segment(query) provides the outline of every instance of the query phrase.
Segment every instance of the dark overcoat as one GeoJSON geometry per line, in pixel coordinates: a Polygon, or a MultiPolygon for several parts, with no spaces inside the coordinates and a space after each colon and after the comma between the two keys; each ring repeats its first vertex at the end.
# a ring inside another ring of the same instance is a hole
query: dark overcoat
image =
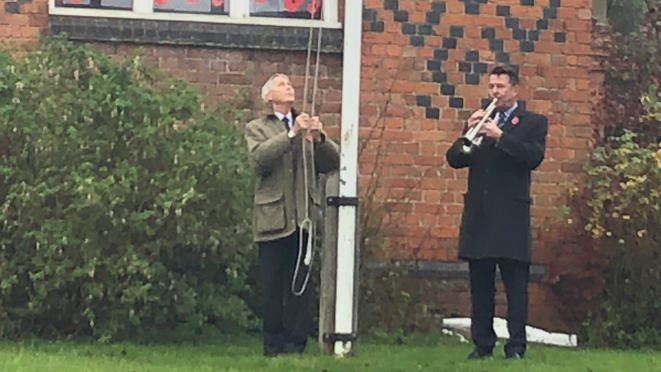
{"type": "Polygon", "coordinates": [[[446,152],[446,160],[453,169],[469,167],[468,188],[464,196],[464,208],[461,221],[458,257],[465,260],[487,258],[506,258],[530,263],[532,254],[531,210],[532,200],[530,191],[531,181],[531,173],[544,161],[549,122],[545,116],[518,107],[510,116],[507,123],[502,128],[504,132],[499,140],[485,138],[482,144],[469,154],[461,153],[460,146],[454,145],[446,152]]]}

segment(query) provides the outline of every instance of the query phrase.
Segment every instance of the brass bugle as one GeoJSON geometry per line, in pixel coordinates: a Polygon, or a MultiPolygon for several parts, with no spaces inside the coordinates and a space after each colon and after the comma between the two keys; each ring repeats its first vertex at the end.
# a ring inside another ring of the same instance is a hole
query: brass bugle
{"type": "Polygon", "coordinates": [[[461,144],[461,151],[466,154],[472,153],[474,147],[478,147],[481,143],[483,138],[482,136],[478,137],[478,135],[482,127],[490,117],[495,109],[498,99],[494,98],[485,110],[485,114],[477,124],[469,129],[463,136],[458,139],[461,144]]]}

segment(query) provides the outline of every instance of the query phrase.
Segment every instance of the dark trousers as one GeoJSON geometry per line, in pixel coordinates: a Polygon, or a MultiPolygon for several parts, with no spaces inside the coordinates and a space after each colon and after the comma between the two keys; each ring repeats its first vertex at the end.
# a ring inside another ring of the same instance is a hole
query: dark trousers
{"type": "MultiPolygon", "coordinates": [[[[263,292],[263,322],[264,354],[271,355],[286,352],[303,352],[306,346],[312,323],[310,309],[312,278],[308,281],[305,291],[299,296],[294,295],[291,289],[295,269],[299,253],[299,231],[283,239],[259,243],[260,284],[263,292]]],[[[302,263],[305,253],[305,245],[304,245],[295,286],[296,293],[300,292],[307,273],[307,267],[302,263]]],[[[301,239],[307,239],[307,234],[303,233],[301,239]]]]}
{"type": "Polygon", "coordinates": [[[493,320],[495,313],[495,303],[494,299],[496,291],[495,282],[495,269],[498,264],[505,287],[508,306],[507,314],[509,338],[505,346],[505,355],[512,355],[516,353],[523,356],[526,350],[526,325],[528,318],[528,302],[529,264],[525,262],[502,259],[469,260],[472,311],[471,318],[471,331],[473,341],[478,352],[482,354],[487,354],[492,352],[497,339],[493,326],[493,320]]]}

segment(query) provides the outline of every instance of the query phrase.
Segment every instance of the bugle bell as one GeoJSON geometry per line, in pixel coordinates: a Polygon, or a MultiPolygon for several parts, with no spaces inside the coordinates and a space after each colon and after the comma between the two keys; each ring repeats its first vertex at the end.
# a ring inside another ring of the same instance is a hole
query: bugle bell
{"type": "Polygon", "coordinates": [[[459,145],[460,149],[463,153],[468,154],[472,152],[474,147],[479,147],[482,141],[483,136],[477,137],[482,127],[491,116],[496,107],[498,99],[494,98],[485,110],[485,114],[477,124],[470,128],[468,130],[465,134],[456,141],[455,145],[459,145]]]}

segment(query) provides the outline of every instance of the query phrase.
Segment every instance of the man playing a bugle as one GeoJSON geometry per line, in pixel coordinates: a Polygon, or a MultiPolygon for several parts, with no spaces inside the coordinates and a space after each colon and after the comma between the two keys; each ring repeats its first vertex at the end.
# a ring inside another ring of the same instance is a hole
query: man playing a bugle
{"type": "Polygon", "coordinates": [[[502,67],[495,67],[489,75],[489,93],[493,101],[489,108],[494,111],[477,110],[468,120],[463,137],[448,150],[446,158],[450,166],[456,169],[468,167],[468,189],[464,197],[464,204],[459,241],[459,258],[468,261],[471,293],[471,334],[475,349],[468,355],[471,360],[491,356],[497,340],[493,327],[495,286],[495,269],[499,268],[506,291],[508,303],[507,314],[509,337],[504,349],[506,357],[516,359],[523,358],[527,349],[526,326],[528,318],[528,287],[532,252],[530,174],[544,161],[548,126],[548,122],[545,116],[525,110],[516,103],[519,79],[515,71],[502,67]],[[477,138],[468,142],[464,136],[477,126],[477,138]]]}

